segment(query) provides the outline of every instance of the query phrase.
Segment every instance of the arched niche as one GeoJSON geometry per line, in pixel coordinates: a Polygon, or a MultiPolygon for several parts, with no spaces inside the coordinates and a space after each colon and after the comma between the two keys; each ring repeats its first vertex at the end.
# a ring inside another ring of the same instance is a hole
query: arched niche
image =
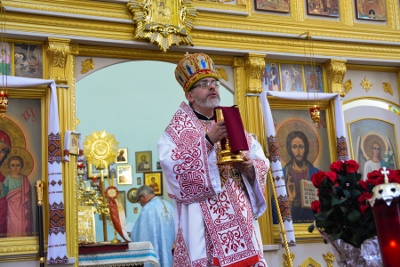
{"type": "MultiPolygon", "coordinates": [[[[139,215],[141,208],[139,204],[130,203],[126,198],[129,189],[138,187],[137,178],[141,178],[141,184],[143,184],[143,173],[136,173],[136,165],[135,152],[144,151],[152,151],[152,171],[162,171],[157,169],[158,156],[157,149],[157,142],[162,133],[176,111],[181,102],[186,100],[182,89],[175,79],[174,72],[176,64],[167,62],[144,60],[131,61],[101,58],[94,58],[95,68],[86,75],[82,75],[77,69],[76,98],[76,115],[78,122],[77,131],[81,133],[83,140],[94,131],[105,131],[114,135],[119,144],[119,148],[127,148],[128,155],[128,162],[115,166],[132,165],[132,185],[117,185],[119,191],[125,192],[126,212],[127,222],[134,223],[139,215]],[[137,213],[133,213],[136,207],[137,213]]],[[[234,103],[233,89],[220,87],[221,105],[231,107],[234,103]]],[[[97,241],[104,241],[102,222],[96,213],[95,217],[97,241]]],[[[113,239],[114,235],[111,225],[107,225],[108,240],[113,239]]],[[[77,67],[87,58],[77,57],[77,67]]],[[[163,197],[168,199],[164,182],[163,197]]],[[[230,82],[223,80],[224,84],[228,87],[233,80],[231,77],[230,82]]],[[[104,186],[109,186],[107,181],[104,186]]],[[[228,75],[232,75],[227,69],[228,75]]]]}

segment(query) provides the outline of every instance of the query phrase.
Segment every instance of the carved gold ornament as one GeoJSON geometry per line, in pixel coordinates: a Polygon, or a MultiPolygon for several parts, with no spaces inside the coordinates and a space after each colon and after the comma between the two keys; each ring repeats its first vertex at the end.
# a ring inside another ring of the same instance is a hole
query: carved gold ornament
{"type": "Polygon", "coordinates": [[[81,63],[82,68],[81,73],[82,74],[84,74],[90,70],[94,69],[95,65],[94,64],[93,58],[89,58],[85,60],[81,63]]]}
{"type": "Polygon", "coordinates": [[[79,206],[78,209],[78,240],[79,244],[88,244],[95,243],[96,241],[96,234],[95,221],[94,217],[95,209],[93,206],[79,206]]]}
{"type": "Polygon", "coordinates": [[[364,78],[360,84],[365,90],[367,93],[373,85],[367,77],[364,77],[364,78]]]}
{"type": "Polygon", "coordinates": [[[382,86],[384,90],[384,92],[388,93],[392,95],[393,95],[393,89],[391,88],[391,84],[388,82],[382,82],[382,86]]]}
{"type": "Polygon", "coordinates": [[[326,254],[322,254],[323,257],[326,262],[328,267],[333,267],[334,258],[335,258],[333,253],[329,252],[326,254]]]}
{"type": "Polygon", "coordinates": [[[181,42],[187,45],[193,45],[192,38],[190,35],[191,30],[194,25],[194,20],[197,15],[197,13],[191,4],[192,0],[131,0],[126,4],[134,16],[132,20],[135,22],[136,26],[134,39],[148,40],[152,43],[156,43],[162,51],[166,52],[169,47],[174,44],[178,46],[181,42]]]}
{"type": "Polygon", "coordinates": [[[353,87],[351,79],[349,79],[343,84],[344,88],[344,91],[345,95],[348,94],[353,87]]]}
{"type": "Polygon", "coordinates": [[[310,257],[306,259],[300,266],[301,267],[321,267],[321,264],[320,264],[315,260],[310,257]]]}
{"type": "Polygon", "coordinates": [[[114,161],[116,156],[118,152],[118,143],[112,134],[109,134],[104,130],[101,132],[94,131],[90,136],[86,136],[83,147],[84,153],[88,164],[92,164],[98,169],[104,169],[105,166],[110,164],[114,161]]]}
{"type": "Polygon", "coordinates": [[[215,70],[219,77],[227,81],[229,80],[228,75],[225,69],[223,68],[216,68],[215,70]]]}

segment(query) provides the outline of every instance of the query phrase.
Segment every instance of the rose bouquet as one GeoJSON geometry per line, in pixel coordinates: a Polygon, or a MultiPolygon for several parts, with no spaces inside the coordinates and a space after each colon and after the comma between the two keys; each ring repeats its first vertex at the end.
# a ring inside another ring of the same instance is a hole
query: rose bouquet
{"type": "Polygon", "coordinates": [[[326,172],[320,171],[314,174],[311,179],[313,184],[318,190],[318,199],[312,203],[312,209],[314,213],[315,223],[308,228],[309,232],[313,231],[315,227],[327,234],[332,241],[340,239],[353,246],[359,248],[364,241],[375,236],[376,232],[372,210],[366,200],[372,196],[372,188],[379,183],[383,183],[383,178],[381,179],[376,176],[372,177],[366,181],[360,180],[362,175],[356,171],[359,169],[359,164],[355,160],[337,161],[331,164],[330,171],[326,172]]]}

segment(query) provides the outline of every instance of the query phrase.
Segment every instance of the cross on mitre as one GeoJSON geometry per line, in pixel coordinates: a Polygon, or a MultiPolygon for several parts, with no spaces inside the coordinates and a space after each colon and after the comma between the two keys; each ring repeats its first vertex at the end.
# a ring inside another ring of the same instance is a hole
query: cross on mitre
{"type": "Polygon", "coordinates": [[[388,177],[387,175],[389,174],[389,170],[386,170],[386,167],[383,167],[381,171],[381,172],[384,176],[384,181],[385,183],[389,183],[388,177]]]}

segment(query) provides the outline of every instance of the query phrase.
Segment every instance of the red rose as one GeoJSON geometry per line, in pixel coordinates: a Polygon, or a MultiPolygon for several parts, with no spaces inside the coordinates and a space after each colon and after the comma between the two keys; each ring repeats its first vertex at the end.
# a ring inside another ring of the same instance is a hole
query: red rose
{"type": "Polygon", "coordinates": [[[332,163],[330,167],[330,170],[337,173],[340,173],[344,171],[344,162],[342,160],[338,160],[338,161],[332,163]]]}
{"type": "Polygon", "coordinates": [[[359,185],[362,189],[367,191],[368,189],[368,185],[369,185],[368,181],[370,180],[364,181],[365,180],[360,180],[358,183],[359,185]]]}
{"type": "Polygon", "coordinates": [[[358,198],[359,203],[361,204],[365,204],[367,203],[366,201],[370,199],[371,199],[373,194],[368,192],[363,192],[358,198]]]}
{"type": "Polygon", "coordinates": [[[381,170],[375,170],[373,171],[368,173],[367,176],[368,179],[374,180],[380,177],[384,178],[383,177],[383,173],[382,175],[381,170]]]}
{"type": "Polygon", "coordinates": [[[346,171],[349,173],[353,173],[357,172],[359,168],[359,164],[356,161],[352,160],[348,160],[345,162],[346,166],[346,171]]]}
{"type": "Polygon", "coordinates": [[[311,209],[312,209],[314,213],[319,213],[320,211],[320,201],[318,200],[314,200],[311,204],[311,209]]]}
{"type": "Polygon", "coordinates": [[[360,204],[360,212],[363,214],[365,214],[366,210],[371,207],[370,206],[368,202],[366,201],[370,199],[372,199],[371,198],[373,194],[368,192],[364,192],[358,197],[358,201],[360,204]]]}
{"type": "Polygon", "coordinates": [[[378,177],[374,180],[373,181],[374,185],[376,186],[377,185],[384,184],[385,183],[383,175],[382,177],[378,177]]]}
{"type": "Polygon", "coordinates": [[[334,185],[336,184],[337,177],[338,177],[337,173],[336,173],[332,171],[328,172],[326,172],[326,176],[331,180],[334,185]]]}
{"type": "Polygon", "coordinates": [[[392,178],[392,180],[389,179],[390,182],[395,183],[399,183],[400,185],[400,176],[396,176],[392,178]]]}
{"type": "Polygon", "coordinates": [[[311,178],[311,180],[314,186],[317,188],[321,187],[322,183],[323,180],[327,177],[325,172],[321,171],[317,171],[319,172],[313,174],[311,178]]]}
{"type": "Polygon", "coordinates": [[[389,172],[388,176],[389,182],[394,183],[400,183],[400,170],[389,170],[389,172]]]}

